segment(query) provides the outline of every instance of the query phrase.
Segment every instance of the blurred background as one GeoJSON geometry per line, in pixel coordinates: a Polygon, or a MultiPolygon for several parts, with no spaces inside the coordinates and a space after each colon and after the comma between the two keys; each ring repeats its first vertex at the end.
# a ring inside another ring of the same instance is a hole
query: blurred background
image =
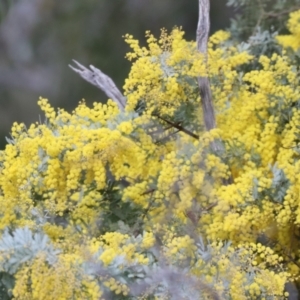
{"type": "MultiPolygon", "coordinates": [[[[106,96],[99,90],[82,79],[67,66],[75,59],[86,66],[93,64],[111,77],[121,89],[130,68],[130,63],[123,57],[129,49],[122,37],[125,33],[129,33],[144,43],[144,32],[149,29],[155,36],[159,36],[161,27],[171,30],[175,25],[182,26],[187,39],[194,39],[198,15],[198,1],[176,0],[71,0],[56,1],[50,0],[0,0],[0,149],[4,148],[6,143],[5,136],[9,136],[11,126],[14,121],[23,122],[27,125],[38,120],[41,113],[37,105],[37,101],[40,96],[48,98],[53,107],[61,107],[69,111],[73,110],[83,97],[89,105],[96,101],[106,101],[106,96]]],[[[211,32],[229,27],[232,12],[226,6],[226,0],[211,0],[211,32]]]]}

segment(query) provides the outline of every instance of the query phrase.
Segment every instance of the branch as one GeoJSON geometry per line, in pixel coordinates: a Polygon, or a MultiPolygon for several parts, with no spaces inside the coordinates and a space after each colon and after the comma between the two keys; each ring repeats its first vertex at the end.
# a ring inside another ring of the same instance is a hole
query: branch
{"type": "Polygon", "coordinates": [[[285,15],[295,11],[299,9],[300,9],[300,7],[298,6],[294,6],[296,7],[293,7],[289,9],[281,11],[276,13],[277,12],[269,12],[264,14],[265,17],[268,18],[277,18],[285,15]]]}
{"type": "MultiPolygon", "coordinates": [[[[210,7],[210,0],[199,0],[199,16],[197,30],[196,34],[197,46],[198,50],[204,57],[204,61],[207,70],[207,48],[208,38],[210,27],[210,21],[209,17],[210,7]]],[[[198,77],[198,84],[201,98],[204,117],[204,123],[207,130],[215,129],[216,125],[215,116],[210,86],[209,81],[207,76],[203,77],[198,77]]]]}
{"type": "Polygon", "coordinates": [[[130,291],[131,295],[135,297],[139,295],[146,294],[151,291],[155,291],[159,286],[163,286],[170,297],[169,299],[179,300],[184,299],[199,299],[199,296],[206,296],[205,299],[219,300],[221,299],[217,291],[211,286],[195,276],[191,276],[185,273],[182,269],[173,267],[165,264],[165,258],[161,256],[159,260],[155,269],[149,271],[146,275],[148,280],[143,279],[137,283],[132,283],[130,286],[130,291]],[[189,287],[185,290],[183,287],[189,287]]]}
{"type": "Polygon", "coordinates": [[[210,29],[210,21],[209,17],[210,9],[210,0],[198,0],[199,2],[199,16],[197,28],[197,41],[198,51],[206,55],[207,53],[207,47],[208,37],[210,29]]]}
{"type": "MultiPolygon", "coordinates": [[[[196,34],[197,48],[199,53],[203,54],[206,71],[208,71],[207,60],[207,49],[208,39],[210,28],[210,0],[199,0],[199,16],[196,34]]],[[[211,90],[209,81],[208,76],[208,72],[206,72],[206,76],[198,76],[198,83],[202,105],[202,107],[204,118],[204,124],[207,131],[211,130],[216,128],[215,112],[214,110],[211,90]]],[[[211,144],[212,149],[216,153],[221,153],[225,151],[221,143],[215,140],[211,144]]],[[[223,179],[223,183],[226,185],[232,183],[232,176],[228,179],[223,179]]]]}
{"type": "Polygon", "coordinates": [[[111,78],[102,72],[102,71],[91,65],[90,64],[90,69],[87,68],[75,60],[72,61],[78,66],[76,67],[69,65],[69,66],[72,70],[79,74],[83,79],[99,88],[100,89],[111,99],[116,103],[121,111],[123,111],[126,105],[126,99],[119,90],[111,78]]]}
{"type": "Polygon", "coordinates": [[[198,140],[199,138],[199,136],[188,130],[177,123],[174,123],[166,119],[165,118],[158,115],[153,115],[159,119],[163,120],[165,122],[175,128],[198,140]]]}

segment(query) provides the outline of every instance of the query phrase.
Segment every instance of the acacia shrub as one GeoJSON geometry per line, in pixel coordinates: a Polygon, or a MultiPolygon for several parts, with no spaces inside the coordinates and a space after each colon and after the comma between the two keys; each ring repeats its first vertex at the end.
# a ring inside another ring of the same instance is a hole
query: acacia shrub
{"type": "Polygon", "coordinates": [[[91,109],[82,101],[72,113],[52,108],[46,99],[40,98],[38,103],[46,116],[45,122],[33,124],[28,128],[14,122],[6,150],[0,152],[0,245],[1,297],[5,299],[134,299],[141,297],[147,299],[284,299],[289,296],[285,289],[285,283],[299,279],[299,248],[298,231],[300,219],[299,196],[299,138],[300,134],[299,87],[296,46],[299,22],[295,11],[288,22],[291,35],[277,38],[278,54],[254,56],[250,45],[231,39],[229,32],[220,31],[210,37],[208,48],[208,69],[204,64],[194,41],[186,41],[182,30],[176,27],[169,35],[164,29],[158,39],[146,31],[147,47],[142,47],[130,34],[124,37],[132,50],[126,57],[134,63],[123,87],[127,102],[125,110],[121,111],[111,99],[107,104],[95,103],[91,109]],[[213,94],[218,127],[208,132],[204,128],[197,81],[199,75],[209,77],[213,94]],[[211,146],[213,142],[222,144],[217,152],[211,146]]]}

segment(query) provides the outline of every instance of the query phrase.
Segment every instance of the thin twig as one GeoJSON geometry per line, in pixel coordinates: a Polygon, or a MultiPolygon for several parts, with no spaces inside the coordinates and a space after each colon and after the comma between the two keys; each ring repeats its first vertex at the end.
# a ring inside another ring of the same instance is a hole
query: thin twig
{"type": "Polygon", "coordinates": [[[123,111],[125,107],[126,103],[126,99],[119,90],[111,78],[102,72],[102,71],[91,65],[90,64],[90,69],[87,68],[75,60],[72,61],[78,66],[76,67],[69,65],[69,66],[72,70],[79,74],[83,79],[99,88],[100,89],[111,99],[116,103],[121,111],[123,111]]]}
{"type": "Polygon", "coordinates": [[[179,131],[180,133],[180,130],[176,130],[178,131],[175,131],[162,138],[155,141],[154,144],[156,144],[161,143],[165,141],[172,136],[178,133],[179,131]]]}
{"type": "Polygon", "coordinates": [[[154,188],[151,189],[146,191],[141,194],[141,196],[149,194],[152,194],[157,190],[154,188]]]}
{"type": "Polygon", "coordinates": [[[168,124],[179,130],[196,139],[199,139],[199,136],[195,134],[183,127],[177,123],[174,123],[166,119],[165,118],[158,115],[153,115],[167,123],[168,124]]]}
{"type": "Polygon", "coordinates": [[[203,208],[199,211],[190,210],[185,212],[186,217],[188,217],[192,222],[194,226],[198,226],[197,225],[200,219],[203,214],[203,213],[207,213],[218,204],[215,202],[207,207],[203,208]]]}
{"type": "Polygon", "coordinates": [[[267,18],[276,18],[280,17],[284,15],[290,14],[290,13],[300,9],[300,6],[295,6],[289,9],[285,10],[284,10],[280,12],[276,13],[277,12],[272,12],[264,13],[264,16],[267,18]]]}

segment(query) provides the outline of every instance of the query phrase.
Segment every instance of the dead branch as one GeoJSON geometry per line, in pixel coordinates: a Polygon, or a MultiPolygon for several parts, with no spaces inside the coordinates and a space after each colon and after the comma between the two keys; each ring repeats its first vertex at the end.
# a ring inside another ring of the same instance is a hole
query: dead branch
{"type": "MultiPolygon", "coordinates": [[[[209,14],[210,10],[210,0],[199,0],[199,16],[196,37],[198,51],[204,56],[204,61],[207,70],[207,49],[208,37],[210,29],[210,18],[209,14]]],[[[206,73],[206,76],[198,76],[198,83],[202,104],[204,119],[204,123],[207,130],[210,130],[216,127],[215,117],[210,86],[208,78],[206,73]]]]}
{"type": "MultiPolygon", "coordinates": [[[[205,76],[198,76],[198,83],[200,94],[201,100],[204,119],[204,123],[206,130],[210,130],[216,128],[216,122],[212,96],[208,74],[207,57],[208,39],[210,28],[210,0],[199,0],[199,16],[196,34],[197,48],[199,52],[203,55],[206,72],[205,76]]],[[[222,144],[218,140],[214,140],[211,144],[211,146],[214,152],[219,153],[224,152],[224,148],[222,144]]],[[[224,179],[223,181],[225,185],[229,184],[233,181],[231,177],[228,179],[224,179]]]]}
{"type": "Polygon", "coordinates": [[[69,66],[72,70],[79,74],[83,79],[99,88],[101,90],[111,99],[116,103],[122,112],[125,108],[126,102],[126,98],[124,97],[111,78],[105,74],[100,70],[94,66],[90,65],[90,69],[87,68],[75,60],[72,61],[78,66],[76,67],[69,65],[69,66]]]}

